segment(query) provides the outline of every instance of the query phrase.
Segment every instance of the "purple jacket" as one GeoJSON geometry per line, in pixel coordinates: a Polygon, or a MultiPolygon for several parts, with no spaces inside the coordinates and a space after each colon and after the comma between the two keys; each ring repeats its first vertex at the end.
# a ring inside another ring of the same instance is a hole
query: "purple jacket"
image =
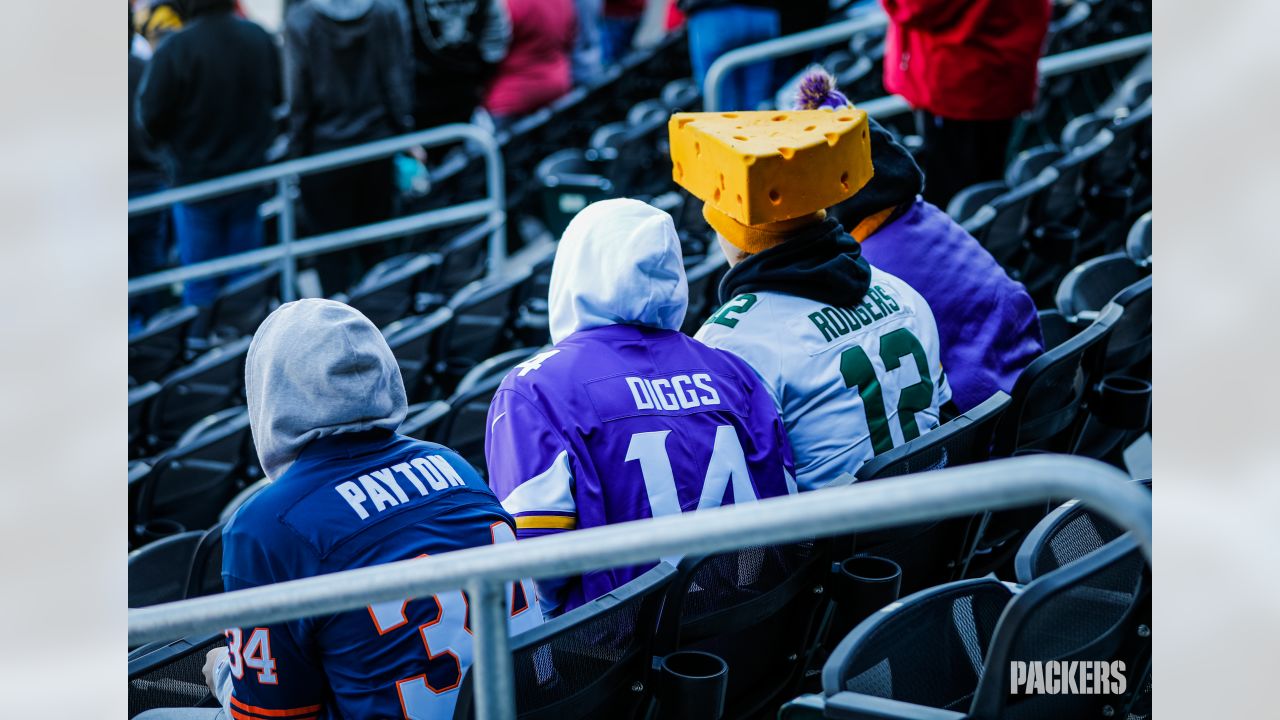
{"type": "Polygon", "coordinates": [[[862,242],[862,254],[872,265],[903,279],[923,296],[934,314],[941,341],[941,360],[949,378],[955,404],[964,413],[1000,390],[1010,392],[1020,372],[1043,352],[1043,340],[1036,306],[1022,284],[1012,279],[978,241],[936,207],[918,198],[900,217],[884,225],[862,242]]]}

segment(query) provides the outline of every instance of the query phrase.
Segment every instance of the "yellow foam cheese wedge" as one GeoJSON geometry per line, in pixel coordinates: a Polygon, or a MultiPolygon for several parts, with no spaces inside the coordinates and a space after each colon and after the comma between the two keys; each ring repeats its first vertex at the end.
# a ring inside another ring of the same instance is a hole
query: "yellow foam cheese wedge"
{"type": "Polygon", "coordinates": [[[668,122],[673,179],[697,197],[744,225],[757,225],[804,216],[846,200],[863,187],[873,174],[867,115],[859,110],[851,108],[840,110],[760,111],[712,113],[674,113],[668,122]]]}

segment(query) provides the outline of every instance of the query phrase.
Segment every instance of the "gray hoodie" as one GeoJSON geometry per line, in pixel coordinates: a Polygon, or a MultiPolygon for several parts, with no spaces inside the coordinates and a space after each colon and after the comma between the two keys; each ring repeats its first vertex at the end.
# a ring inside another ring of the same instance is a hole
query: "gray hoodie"
{"type": "Polygon", "coordinates": [[[251,431],[262,468],[273,481],[280,478],[310,441],[331,435],[382,428],[394,431],[404,420],[407,409],[406,394],[397,362],[380,331],[364,315],[346,304],[324,299],[306,299],[281,305],[257,328],[246,359],[246,389],[251,431]]]}

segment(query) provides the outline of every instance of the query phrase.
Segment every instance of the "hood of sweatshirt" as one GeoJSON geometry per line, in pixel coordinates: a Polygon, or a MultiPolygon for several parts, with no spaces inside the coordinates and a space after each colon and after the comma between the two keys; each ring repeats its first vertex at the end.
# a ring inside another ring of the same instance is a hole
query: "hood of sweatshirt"
{"type": "Polygon", "coordinates": [[[871,152],[874,174],[869,182],[852,197],[832,208],[829,213],[834,216],[847,228],[856,228],[863,220],[893,207],[894,211],[884,222],[894,219],[913,205],[917,195],[923,191],[924,174],[907,149],[895,140],[892,134],[874,119],[869,119],[871,152]]]}
{"type": "Polygon", "coordinates": [[[775,292],[812,299],[832,306],[851,307],[861,302],[869,286],[870,266],[861,255],[861,244],[846,233],[840,223],[829,217],[822,221],[798,230],[784,242],[760,253],[749,256],[730,269],[721,282],[719,296],[722,303],[743,292],[775,292]]]}
{"type": "Polygon", "coordinates": [[[406,394],[397,361],[379,330],[363,314],[343,303],[321,299],[307,299],[283,304],[265,319],[255,334],[247,354],[245,376],[250,425],[259,460],[267,476],[275,480],[283,475],[309,442],[324,437],[379,428],[395,431],[407,416],[406,394]]]}
{"type": "Polygon", "coordinates": [[[627,324],[674,330],[682,325],[688,302],[688,290],[680,242],[670,215],[643,202],[625,198],[595,202],[577,214],[567,227],[559,243],[553,265],[548,296],[550,332],[553,342],[558,343],[577,331],[610,325],[627,324]]]}

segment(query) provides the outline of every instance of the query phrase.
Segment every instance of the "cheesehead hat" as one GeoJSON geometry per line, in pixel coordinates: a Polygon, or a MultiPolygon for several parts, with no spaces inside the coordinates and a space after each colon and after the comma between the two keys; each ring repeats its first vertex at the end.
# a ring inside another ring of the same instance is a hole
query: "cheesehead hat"
{"type": "Polygon", "coordinates": [[[873,175],[867,114],[848,105],[829,107],[822,109],[767,111],[673,113],[668,123],[673,180],[704,202],[704,217],[725,239],[748,252],[757,252],[784,241],[788,231],[822,218],[817,214],[857,193],[873,175]]]}

